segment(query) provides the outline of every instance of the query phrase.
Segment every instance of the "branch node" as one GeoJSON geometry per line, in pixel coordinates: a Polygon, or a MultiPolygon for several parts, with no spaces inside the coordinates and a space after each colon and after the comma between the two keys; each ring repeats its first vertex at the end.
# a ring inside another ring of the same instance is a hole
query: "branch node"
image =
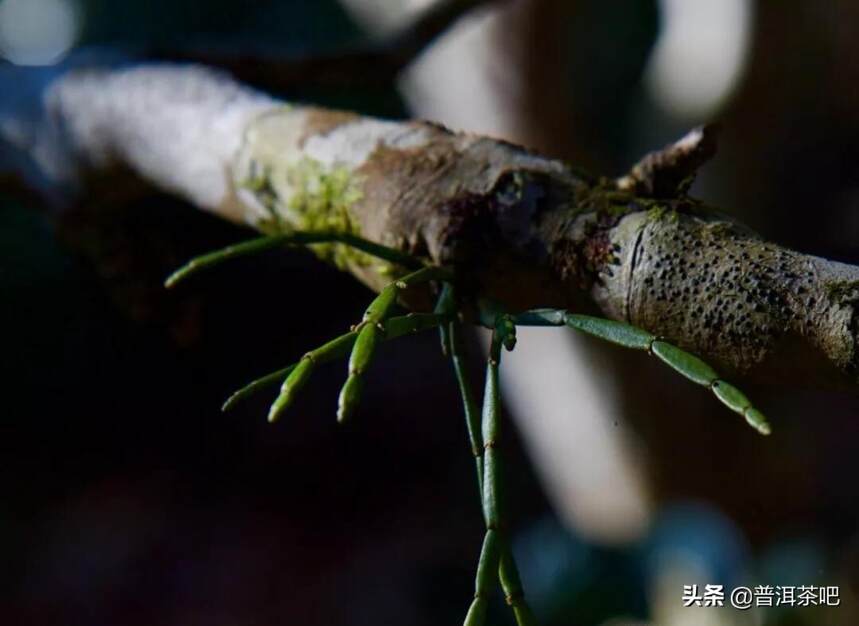
{"type": "Polygon", "coordinates": [[[659,150],[647,154],[624,176],[616,180],[617,189],[642,196],[656,198],[672,198],[684,195],[693,182],[698,170],[715,155],[717,147],[716,141],[719,128],[716,124],[708,124],[693,129],[677,141],[659,150]]]}

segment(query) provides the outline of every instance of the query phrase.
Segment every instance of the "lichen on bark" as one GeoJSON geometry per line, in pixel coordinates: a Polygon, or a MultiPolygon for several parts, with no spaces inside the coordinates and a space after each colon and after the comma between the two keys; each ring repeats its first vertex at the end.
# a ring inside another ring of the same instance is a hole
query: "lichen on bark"
{"type": "MultiPolygon", "coordinates": [[[[360,224],[353,215],[353,208],[363,197],[362,177],[349,166],[334,161],[326,163],[306,155],[298,156],[286,146],[270,146],[279,136],[264,132],[255,132],[252,124],[246,139],[244,167],[236,169],[237,187],[245,192],[244,198],[262,208],[252,220],[254,227],[268,234],[281,234],[298,231],[315,231],[334,232],[362,236],[360,224]]],[[[331,263],[341,270],[354,271],[358,268],[366,268],[384,277],[390,277],[396,273],[392,264],[340,243],[320,243],[307,246],[322,260],[331,263]]],[[[276,113],[268,113],[262,116],[264,125],[276,120],[276,113]]],[[[290,116],[294,111],[290,108],[284,108],[278,112],[283,116],[290,116]]]]}
{"type": "MultiPolygon", "coordinates": [[[[542,305],[581,309],[586,294],[607,316],[641,326],[709,359],[727,372],[781,377],[790,369],[809,375],[797,361],[814,364],[814,372],[856,374],[853,280],[859,279],[856,268],[838,269],[836,283],[826,279],[838,265],[797,253],[767,242],[745,227],[686,194],[695,170],[712,151],[712,132],[698,131],[662,152],[650,154],[625,177],[617,180],[586,177],[559,162],[539,157],[519,147],[418,122],[402,123],[400,130],[364,123],[354,117],[314,109],[312,123],[304,120],[299,133],[296,118],[268,119],[264,145],[245,144],[255,166],[268,168],[268,184],[257,191],[257,203],[273,190],[276,214],[292,228],[324,227],[345,230],[456,269],[466,317],[478,299],[492,299],[513,312],[542,305]],[[309,155],[310,147],[337,146],[347,153],[309,155]],[[383,135],[366,147],[361,133],[373,127],[383,135]],[[806,356],[813,353],[826,357],[815,361],[806,356]]],[[[369,271],[363,260],[329,248],[322,254],[378,290],[388,279],[383,272],[369,271]]]]}

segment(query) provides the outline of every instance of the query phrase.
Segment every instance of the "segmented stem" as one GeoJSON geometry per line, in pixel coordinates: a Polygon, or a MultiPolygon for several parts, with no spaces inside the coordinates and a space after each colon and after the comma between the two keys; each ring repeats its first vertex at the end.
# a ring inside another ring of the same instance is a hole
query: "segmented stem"
{"type": "Polygon", "coordinates": [[[483,506],[486,524],[488,529],[499,529],[501,512],[501,480],[497,448],[500,425],[500,411],[499,368],[501,356],[501,348],[505,341],[506,334],[509,330],[500,319],[493,331],[486,373],[482,413],[482,433],[484,449],[483,506]]]}
{"type": "Polygon", "coordinates": [[[666,342],[645,330],[625,323],[607,319],[571,313],[562,310],[550,309],[540,309],[526,312],[515,317],[515,322],[520,325],[547,326],[556,326],[565,325],[581,332],[627,348],[644,351],[653,355],[685,377],[695,383],[709,388],[718,399],[731,410],[744,417],[747,423],[764,435],[771,434],[771,428],[765,417],[740,390],[722,379],[712,367],[698,357],[666,342]]]}
{"type": "Polygon", "coordinates": [[[268,374],[253,381],[231,394],[222,406],[222,412],[230,411],[237,403],[259,391],[284,380],[297,365],[292,363],[291,365],[268,374]]]}
{"type": "Polygon", "coordinates": [[[384,332],[382,324],[387,318],[397,299],[400,292],[412,286],[436,280],[448,280],[452,278],[450,272],[443,268],[431,266],[425,267],[387,285],[369,305],[361,321],[355,329],[358,334],[349,359],[347,379],[341,390],[338,403],[337,420],[342,423],[349,417],[357,405],[363,386],[363,376],[370,364],[377,344],[384,332]]]}
{"type": "MultiPolygon", "coordinates": [[[[450,283],[444,283],[439,297],[435,307],[434,312],[438,314],[448,314],[452,316],[456,314],[456,305],[453,287],[450,283]]],[[[439,327],[441,349],[443,356],[448,356],[451,352],[451,340],[449,326],[446,324],[439,327]]]]}
{"type": "Polygon", "coordinates": [[[500,560],[498,534],[497,530],[487,528],[480,556],[475,581],[475,594],[466,616],[463,626],[485,626],[489,603],[490,594],[493,586],[493,582],[497,572],[500,560]]]}
{"type": "MultiPolygon", "coordinates": [[[[390,318],[384,325],[384,332],[383,339],[388,340],[438,327],[449,322],[451,318],[449,315],[431,314],[411,314],[390,318]]],[[[232,409],[240,401],[259,391],[279,383],[283,383],[285,378],[299,366],[300,361],[255,380],[233,393],[223,405],[222,410],[227,411],[232,409]]],[[[345,354],[348,349],[346,338],[354,339],[357,333],[353,331],[341,336],[316,351],[313,360],[317,364],[327,362],[345,354]],[[338,341],[343,341],[344,345],[335,350],[330,349],[331,344],[338,341]],[[325,346],[329,346],[329,350],[324,350],[325,346]]]]}
{"type": "Polygon", "coordinates": [[[316,365],[345,355],[356,340],[357,333],[353,331],[342,335],[328,342],[322,346],[305,354],[284,381],[278,396],[270,408],[268,416],[269,423],[275,421],[279,416],[292,402],[296,394],[306,383],[316,365]]]}
{"type": "Polygon", "coordinates": [[[524,592],[519,573],[512,551],[509,538],[506,534],[502,533],[500,540],[501,546],[500,550],[501,554],[499,569],[499,579],[505,595],[505,601],[511,607],[518,626],[537,626],[537,621],[525,599],[524,592]]]}
{"type": "Polygon", "coordinates": [[[298,232],[260,237],[226,247],[222,249],[196,257],[177,270],[166,279],[165,286],[169,288],[201,271],[208,269],[230,260],[258,253],[286,245],[303,245],[319,243],[340,243],[359,250],[377,258],[409,268],[421,267],[421,262],[415,258],[398,250],[375,243],[349,233],[317,231],[298,232]]]}
{"type": "Polygon", "coordinates": [[[497,550],[497,574],[507,602],[511,607],[518,626],[536,626],[536,621],[525,599],[519,574],[508,538],[502,527],[503,517],[501,492],[502,478],[497,444],[500,412],[501,408],[498,378],[502,344],[511,350],[515,343],[515,327],[508,316],[499,316],[493,336],[487,368],[486,383],[482,413],[482,424],[478,424],[476,403],[463,363],[463,352],[459,326],[452,322],[449,327],[450,352],[463,401],[470,441],[476,464],[484,518],[487,526],[486,537],[478,569],[474,599],[465,620],[465,626],[484,626],[486,617],[488,587],[485,557],[487,541],[494,542],[493,550],[497,550]]]}
{"type": "Polygon", "coordinates": [[[223,405],[225,411],[253,393],[283,380],[279,395],[270,407],[268,419],[273,422],[292,402],[296,394],[306,383],[317,365],[345,355],[350,351],[348,376],[339,396],[337,418],[342,422],[355,409],[363,384],[363,375],[371,361],[378,342],[431,328],[439,328],[443,352],[451,357],[462,399],[476,471],[486,529],[475,580],[475,594],[463,626],[485,626],[493,577],[497,577],[519,626],[535,626],[536,621],[525,600],[518,570],[504,526],[502,462],[498,449],[501,407],[499,385],[499,371],[502,349],[512,350],[516,342],[516,325],[566,326],[613,343],[652,354],[693,382],[708,387],[721,402],[744,417],[749,424],[765,435],[770,433],[770,427],[765,418],[738,389],[721,379],[711,367],[699,358],[639,328],[621,322],[572,313],[557,309],[538,309],[510,317],[487,302],[479,306],[479,322],[493,329],[480,420],[475,398],[467,376],[452,284],[453,274],[444,268],[425,266],[409,255],[350,234],[330,232],[300,232],[258,238],[195,258],[171,275],[165,283],[170,287],[198,272],[229,260],[285,245],[324,243],[340,243],[407,268],[420,268],[385,287],[369,305],[360,323],[350,331],[307,353],[296,363],[255,380],[231,395],[223,405]],[[443,288],[434,312],[389,318],[401,290],[429,281],[442,281],[443,288]]]}
{"type": "Polygon", "coordinates": [[[428,313],[411,313],[406,315],[391,318],[383,324],[383,340],[395,339],[404,335],[417,333],[434,328],[438,328],[449,323],[452,316],[448,314],[428,313]]]}
{"type": "Polygon", "coordinates": [[[478,485],[482,503],[483,485],[483,456],[484,450],[481,429],[480,413],[466,369],[461,334],[462,328],[458,323],[453,322],[448,326],[450,340],[449,345],[450,355],[462,399],[471,450],[475,460],[478,485]]]}

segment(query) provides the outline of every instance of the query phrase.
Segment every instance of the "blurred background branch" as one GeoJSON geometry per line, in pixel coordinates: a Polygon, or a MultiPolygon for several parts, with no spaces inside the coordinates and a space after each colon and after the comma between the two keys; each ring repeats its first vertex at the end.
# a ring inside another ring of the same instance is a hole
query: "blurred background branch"
{"type": "Polygon", "coordinates": [[[329,54],[315,52],[304,57],[289,58],[286,53],[249,54],[233,51],[216,54],[212,52],[177,49],[155,49],[144,53],[143,57],[178,62],[195,62],[225,69],[242,82],[273,92],[305,88],[333,87],[338,89],[374,86],[390,86],[401,71],[466,13],[482,5],[489,4],[491,0],[441,0],[426,5],[404,24],[381,36],[371,43],[355,46],[351,49],[329,54]]]}

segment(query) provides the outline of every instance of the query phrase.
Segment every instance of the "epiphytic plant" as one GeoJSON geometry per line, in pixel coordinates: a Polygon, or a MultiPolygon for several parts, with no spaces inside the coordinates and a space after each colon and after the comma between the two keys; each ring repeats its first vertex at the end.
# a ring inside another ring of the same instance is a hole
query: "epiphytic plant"
{"type": "Polygon", "coordinates": [[[496,577],[519,626],[535,625],[536,621],[525,599],[518,571],[506,532],[503,493],[503,462],[499,447],[499,417],[500,411],[499,370],[503,349],[512,350],[516,344],[516,326],[565,326],[627,348],[648,352],[693,382],[710,388],[717,398],[765,436],[771,430],[764,416],[739,389],[721,379],[714,369],[698,357],[638,327],[621,322],[555,309],[534,309],[516,313],[503,310],[497,303],[473,298],[458,278],[456,266],[442,267],[344,232],[312,232],[304,231],[259,238],[193,259],[165,281],[169,288],[200,271],[231,259],[280,246],[331,243],[348,246],[397,266],[405,274],[384,286],[367,308],[361,320],[346,333],[303,355],[296,363],[255,380],[234,393],[223,405],[225,412],[246,396],[281,382],[280,390],[267,415],[272,423],[286,410],[299,390],[305,385],[317,364],[349,355],[347,377],[339,396],[337,420],[343,422],[353,413],[361,395],[364,374],[369,366],[378,342],[433,328],[440,330],[442,351],[451,359],[460,389],[471,447],[474,457],[486,531],[477,568],[474,597],[464,622],[465,626],[484,626],[490,596],[496,577]],[[469,321],[491,330],[491,340],[487,362],[482,410],[478,406],[463,364],[462,324],[469,321]],[[391,316],[401,292],[421,286],[430,286],[436,300],[434,312],[391,316]]]}
{"type": "MultiPolygon", "coordinates": [[[[145,65],[132,68],[94,68],[66,72],[47,83],[33,108],[34,132],[13,134],[24,156],[43,169],[57,197],[73,185],[115,183],[114,174],[130,173],[223,218],[250,226],[266,236],[191,261],[167,280],[169,286],[228,259],[284,245],[305,245],[379,293],[353,329],[304,355],[296,363],[250,383],[227,399],[225,409],[262,388],[282,385],[268,418],[277,419],[321,362],[348,356],[347,378],[339,398],[338,419],[346,420],[356,407],[377,342],[432,328],[440,329],[443,347],[455,367],[476,464],[486,530],[467,626],[483,625],[493,581],[498,579],[520,625],[535,623],[525,602],[505,528],[499,431],[498,372],[503,349],[512,350],[518,325],[564,326],[652,355],[712,393],[764,435],[770,429],[760,410],[693,352],[703,356],[727,372],[754,375],[774,367],[778,381],[814,373],[827,382],[840,378],[855,384],[859,361],[859,268],[795,252],[765,240],[687,193],[696,171],[715,151],[712,134],[706,127],[641,160],[621,179],[598,178],[506,142],[415,121],[384,121],[349,112],[288,104],[202,66],[145,65]],[[462,329],[467,324],[484,326],[493,332],[481,411],[463,369],[462,329]],[[607,319],[580,314],[578,303],[590,299],[607,319]],[[779,351],[789,348],[814,359],[793,360],[786,364],[779,351]],[[397,301],[416,312],[394,316],[397,301]]],[[[439,32],[435,18],[426,21],[429,35],[439,32]]]]}

